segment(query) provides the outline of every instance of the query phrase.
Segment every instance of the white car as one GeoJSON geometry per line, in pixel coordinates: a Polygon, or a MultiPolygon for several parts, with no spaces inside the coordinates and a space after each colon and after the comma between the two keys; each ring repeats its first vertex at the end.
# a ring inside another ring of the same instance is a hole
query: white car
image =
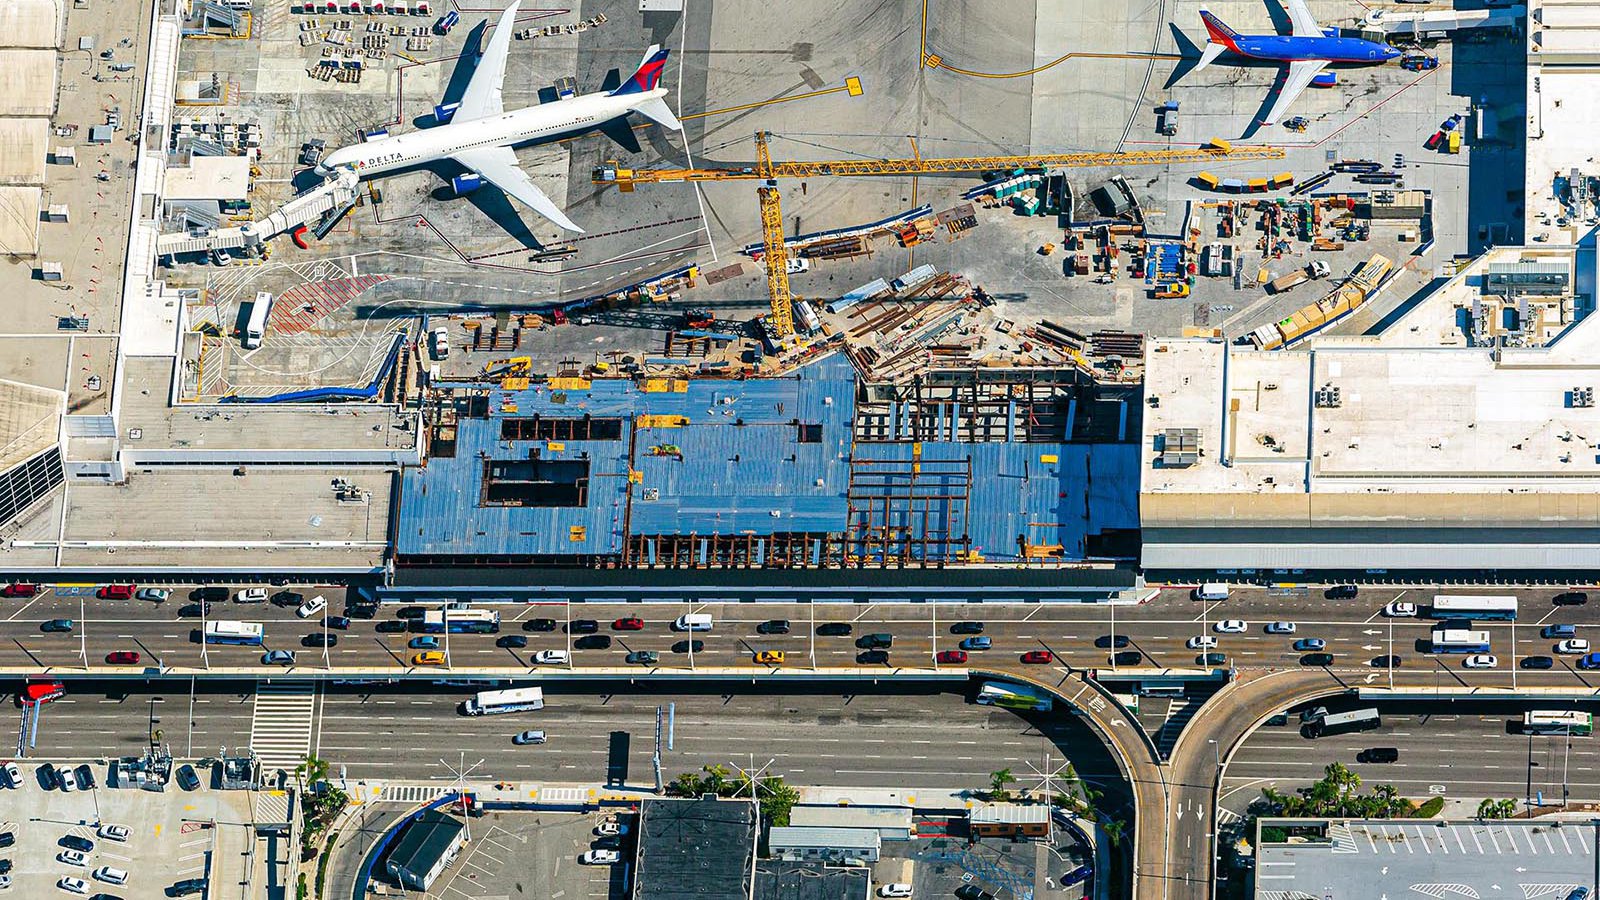
{"type": "Polygon", "coordinates": [[[620,862],[620,855],[618,851],[609,849],[591,849],[582,854],[579,858],[580,863],[591,865],[611,865],[620,862]]]}
{"type": "Polygon", "coordinates": [[[56,855],[57,861],[73,866],[83,867],[87,865],[88,858],[84,852],[72,849],[64,849],[56,855]]]}
{"type": "Polygon", "coordinates": [[[1245,633],[1248,629],[1248,623],[1243,620],[1228,619],[1219,621],[1214,625],[1214,629],[1217,633],[1228,634],[1238,634],[1245,633]]]}
{"type": "Polygon", "coordinates": [[[89,886],[88,882],[80,878],[67,876],[59,879],[56,885],[61,890],[76,894],[84,895],[88,893],[89,886]]]}
{"type": "Polygon", "coordinates": [[[562,650],[541,650],[533,654],[533,660],[536,664],[547,665],[564,665],[568,663],[570,658],[568,651],[562,650]]]}
{"type": "Polygon", "coordinates": [[[324,611],[327,606],[327,599],[320,594],[306,601],[296,610],[296,614],[299,618],[306,619],[318,615],[324,611]]]}
{"type": "Polygon", "coordinates": [[[0,890],[8,889],[11,885],[11,879],[9,875],[0,875],[0,890]]]}
{"type": "Polygon", "coordinates": [[[430,334],[432,355],[434,359],[439,360],[447,358],[450,352],[448,327],[440,326],[432,330],[430,334]]]}
{"type": "Polygon", "coordinates": [[[1265,629],[1266,634],[1292,634],[1296,633],[1297,627],[1296,623],[1285,621],[1276,621],[1268,624],[1265,629]]]}
{"type": "Polygon", "coordinates": [[[1383,610],[1383,615],[1387,617],[1416,617],[1418,613],[1417,605],[1413,603],[1395,601],[1386,605],[1383,610]]]}
{"type": "Polygon", "coordinates": [[[907,883],[888,883],[879,887],[877,894],[879,897],[890,898],[908,898],[912,897],[912,885],[907,883]]]}
{"type": "Polygon", "coordinates": [[[1187,648],[1191,650],[1210,649],[1216,647],[1218,643],[1216,638],[1208,635],[1203,635],[1194,637],[1188,639],[1186,643],[1187,648]]]}
{"type": "Polygon", "coordinates": [[[598,836],[607,837],[620,836],[628,833],[628,827],[624,824],[611,819],[598,824],[594,830],[594,834],[598,836]]]}
{"type": "Polygon", "coordinates": [[[1486,654],[1475,654],[1467,657],[1463,662],[1464,668],[1479,669],[1489,669],[1496,668],[1498,664],[1498,660],[1494,655],[1486,654]]]}
{"type": "Polygon", "coordinates": [[[102,824],[97,830],[98,836],[104,839],[120,842],[126,842],[130,835],[130,831],[127,826],[116,824],[102,824]]]}
{"type": "Polygon", "coordinates": [[[1567,639],[1558,643],[1555,648],[1556,652],[1560,654],[1569,654],[1580,655],[1590,653],[1590,642],[1585,639],[1567,639]]]}
{"type": "Polygon", "coordinates": [[[21,787],[23,776],[20,768],[16,762],[12,761],[8,761],[3,764],[5,775],[11,787],[21,787]]]}
{"type": "Polygon", "coordinates": [[[242,589],[235,594],[234,601],[238,603],[261,603],[266,601],[269,594],[268,589],[258,587],[242,589]]]}
{"type": "Polygon", "coordinates": [[[811,266],[810,260],[802,257],[788,257],[786,260],[786,274],[792,275],[802,273],[808,271],[811,266]]]}
{"type": "Polygon", "coordinates": [[[57,779],[63,791],[68,792],[72,792],[79,789],[79,785],[75,772],[69,767],[63,767],[56,768],[57,779]]]}

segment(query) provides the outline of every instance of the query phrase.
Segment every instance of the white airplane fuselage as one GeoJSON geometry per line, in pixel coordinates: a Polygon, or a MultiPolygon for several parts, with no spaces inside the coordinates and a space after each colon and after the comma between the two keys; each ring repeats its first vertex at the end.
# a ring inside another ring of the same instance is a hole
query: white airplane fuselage
{"type": "Polygon", "coordinates": [[[363,179],[440,160],[471,149],[532,144],[588,132],[613,119],[630,114],[640,103],[666,96],[667,90],[659,87],[649,91],[620,95],[593,93],[465,121],[454,120],[445,125],[343,147],[326,155],[315,170],[325,176],[347,168],[363,179]]]}

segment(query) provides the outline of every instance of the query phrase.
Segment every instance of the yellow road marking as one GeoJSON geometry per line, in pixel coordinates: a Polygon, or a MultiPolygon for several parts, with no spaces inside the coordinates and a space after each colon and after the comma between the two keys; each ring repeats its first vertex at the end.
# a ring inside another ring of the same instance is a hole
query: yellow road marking
{"type": "Polygon", "coordinates": [[[848,92],[850,96],[860,96],[864,93],[859,78],[852,76],[846,79],[845,85],[790,96],[780,97],[768,100],[681,116],[682,120],[688,120],[747,110],[780,103],[811,98],[841,92],[848,92]]]}

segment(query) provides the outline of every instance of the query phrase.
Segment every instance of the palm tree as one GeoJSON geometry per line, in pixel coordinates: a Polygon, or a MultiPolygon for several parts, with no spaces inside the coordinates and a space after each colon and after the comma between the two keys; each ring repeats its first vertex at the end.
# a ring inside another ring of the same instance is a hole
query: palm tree
{"type": "Polygon", "coordinates": [[[990,800],[1002,802],[1009,798],[1009,792],[1005,786],[1018,781],[1009,768],[1005,768],[991,773],[991,783],[990,800]]]}

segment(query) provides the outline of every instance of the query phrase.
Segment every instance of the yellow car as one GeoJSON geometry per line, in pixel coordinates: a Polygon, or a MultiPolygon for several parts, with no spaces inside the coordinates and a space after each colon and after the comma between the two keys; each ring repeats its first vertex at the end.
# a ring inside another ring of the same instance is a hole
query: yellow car
{"type": "Polygon", "coordinates": [[[411,660],[412,666],[443,666],[446,662],[446,657],[443,651],[427,651],[414,654],[411,660]]]}
{"type": "Polygon", "coordinates": [[[757,652],[754,656],[754,662],[760,664],[784,664],[786,656],[785,651],[779,650],[764,650],[757,652]]]}

